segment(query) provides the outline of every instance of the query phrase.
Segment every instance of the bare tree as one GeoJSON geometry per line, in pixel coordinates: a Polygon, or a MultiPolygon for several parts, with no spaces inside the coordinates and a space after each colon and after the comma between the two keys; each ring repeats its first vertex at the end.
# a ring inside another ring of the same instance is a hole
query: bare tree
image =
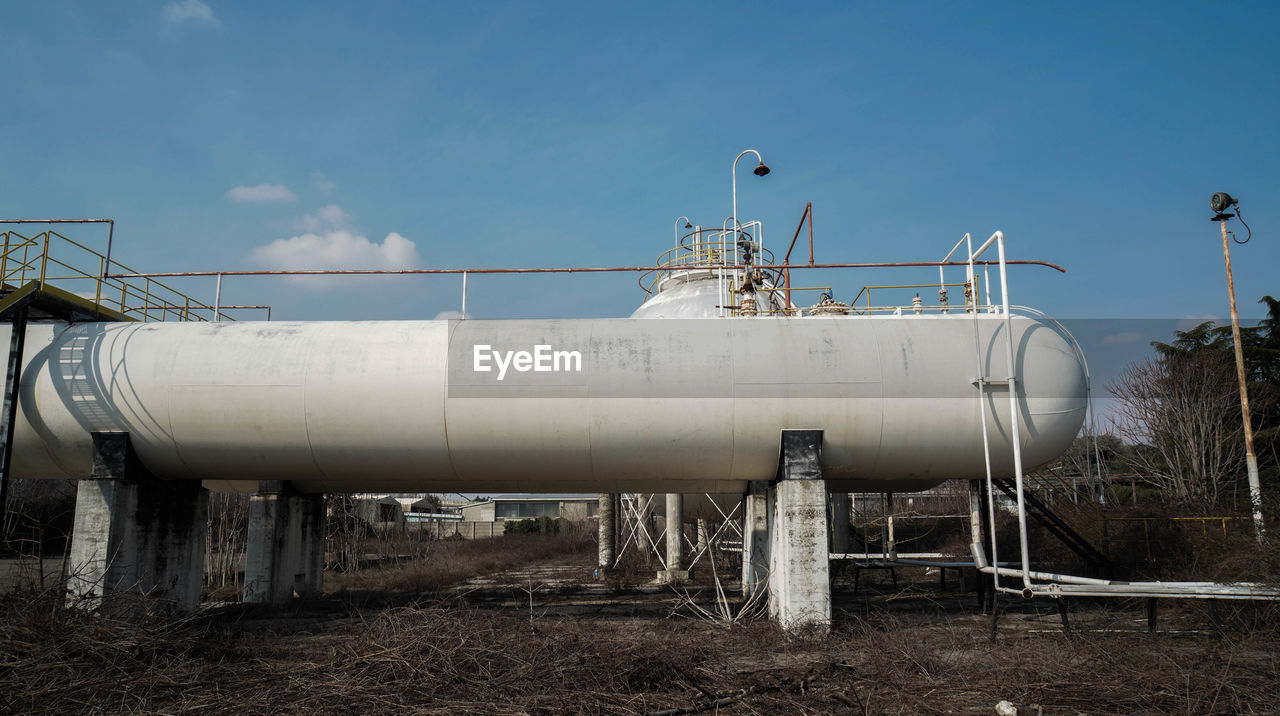
{"type": "Polygon", "coordinates": [[[1107,388],[1116,400],[1117,411],[1112,420],[1114,433],[1137,445],[1128,458],[1136,468],[1176,499],[1216,504],[1226,482],[1237,476],[1244,461],[1238,397],[1232,367],[1219,352],[1197,351],[1186,353],[1166,353],[1130,367],[1107,388]]]}
{"type": "Polygon", "coordinates": [[[210,587],[241,586],[242,566],[247,540],[250,495],[244,494],[215,492],[210,494],[206,546],[206,569],[207,581],[210,587]]]}

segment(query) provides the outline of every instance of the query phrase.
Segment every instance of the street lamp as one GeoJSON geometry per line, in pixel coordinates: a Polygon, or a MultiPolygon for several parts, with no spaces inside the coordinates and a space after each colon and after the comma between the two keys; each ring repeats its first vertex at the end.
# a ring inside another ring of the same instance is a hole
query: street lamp
{"type": "Polygon", "coordinates": [[[747,149],[738,154],[733,163],[732,170],[732,191],[733,197],[732,216],[735,231],[734,240],[738,239],[740,223],[738,217],[737,209],[736,186],[736,167],[738,160],[748,153],[753,154],[757,157],[758,161],[757,167],[753,171],[754,175],[763,177],[772,171],[764,164],[762,157],[759,152],[753,149],[747,149]]]}
{"type": "Polygon", "coordinates": [[[1256,537],[1261,540],[1264,534],[1264,523],[1259,475],[1254,447],[1245,369],[1243,359],[1238,314],[1235,297],[1234,284],[1228,238],[1227,221],[1237,215],[1225,211],[1234,206],[1239,214],[1238,200],[1223,192],[1217,192],[1211,197],[1211,208],[1215,213],[1211,220],[1218,221],[1220,226],[1230,305],[1230,312],[1234,349],[1242,411],[1250,498],[1256,537]]]}
{"type": "Polygon", "coordinates": [[[680,244],[679,229],[680,220],[685,220],[684,228],[689,229],[693,228],[691,223],[689,221],[688,217],[684,216],[680,216],[675,220],[673,228],[675,247],[679,248],[680,244]]]}

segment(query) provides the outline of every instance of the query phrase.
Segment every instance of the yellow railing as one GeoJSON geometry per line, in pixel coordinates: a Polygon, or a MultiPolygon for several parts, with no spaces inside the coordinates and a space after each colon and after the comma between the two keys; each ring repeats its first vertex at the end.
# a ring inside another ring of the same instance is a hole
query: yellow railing
{"type": "MultiPolygon", "coordinates": [[[[930,288],[964,288],[968,286],[965,282],[960,283],[938,284],[939,283],[864,286],[849,304],[858,311],[867,311],[886,308],[871,306],[871,293],[873,289],[907,289],[930,288]],[[857,306],[858,302],[865,294],[866,300],[865,306],[857,306]]],[[[972,293],[966,297],[964,303],[945,305],[946,309],[964,309],[978,304],[979,288],[979,278],[974,276],[972,293]]],[[[944,306],[928,305],[924,307],[935,310],[944,306]]],[[[907,305],[894,307],[906,309],[912,307],[907,305]]]]}
{"type": "MultiPolygon", "coordinates": [[[[43,231],[27,237],[15,231],[0,232],[3,244],[0,260],[0,280],[7,291],[33,281],[69,292],[102,308],[117,312],[129,320],[146,321],[208,321],[215,317],[215,307],[194,299],[155,279],[106,279],[106,256],[55,231],[43,231]]],[[[111,263],[111,273],[139,273],[113,259],[111,263]]],[[[218,311],[221,320],[235,320],[224,312],[218,311]]]]}
{"type": "MultiPolygon", "coordinates": [[[[665,251],[658,258],[655,264],[659,269],[641,275],[638,282],[648,296],[656,293],[661,282],[683,268],[698,266],[740,265],[744,258],[735,242],[726,239],[723,243],[718,240],[685,244],[665,251]]],[[[766,264],[773,264],[775,260],[773,253],[766,248],[759,255],[759,260],[766,264]]]]}
{"type": "Polygon", "coordinates": [[[1109,517],[1103,516],[1101,523],[1101,541],[1105,554],[1113,543],[1140,542],[1144,544],[1144,552],[1149,561],[1152,557],[1152,541],[1158,539],[1160,535],[1152,536],[1152,526],[1167,523],[1184,523],[1199,522],[1203,536],[1207,536],[1211,528],[1216,532],[1220,531],[1223,536],[1228,536],[1228,525],[1236,521],[1245,522],[1242,526],[1247,528],[1251,518],[1242,516],[1204,517],[1109,517]],[[1112,535],[1109,527],[1109,523],[1141,523],[1142,535],[1112,535]]]}

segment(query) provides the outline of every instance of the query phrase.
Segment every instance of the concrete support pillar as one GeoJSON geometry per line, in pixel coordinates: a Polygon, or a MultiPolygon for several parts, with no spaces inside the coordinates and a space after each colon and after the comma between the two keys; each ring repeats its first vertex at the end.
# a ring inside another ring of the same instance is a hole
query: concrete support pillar
{"type": "Polygon", "coordinates": [[[893,493],[883,493],[882,511],[883,515],[882,534],[882,541],[884,553],[888,559],[896,559],[896,543],[894,531],[894,498],[893,493]]]}
{"type": "Polygon", "coordinates": [[[109,611],[134,611],[139,602],[128,597],[144,596],[168,602],[178,612],[192,612],[199,606],[203,581],[209,493],[196,481],[161,481],[149,472],[134,453],[127,432],[94,432],[92,465],[89,479],[79,481],[69,562],[69,603],[100,606],[109,611]]]}
{"type": "Polygon", "coordinates": [[[318,597],[322,593],[324,556],[327,533],[323,495],[298,493],[287,481],[261,481],[258,494],[251,496],[243,602],[280,606],[289,604],[295,597],[306,598],[318,597]]]}
{"type": "Polygon", "coordinates": [[[600,494],[598,504],[598,567],[602,569],[612,568],[615,560],[615,535],[616,529],[615,496],[610,494],[600,494]]]}
{"type": "Polygon", "coordinates": [[[838,554],[849,554],[851,550],[850,497],[848,493],[837,492],[829,494],[829,501],[831,516],[831,552],[838,554]]]}
{"type": "Polygon", "coordinates": [[[768,483],[764,481],[751,481],[748,485],[748,490],[743,499],[742,590],[744,597],[749,597],[765,587],[768,577],[770,548],[768,494],[768,483]]]}
{"type": "Polygon", "coordinates": [[[666,540],[666,570],[658,574],[658,581],[665,583],[676,583],[688,580],[688,571],[683,569],[683,495],[679,493],[667,493],[666,498],[665,520],[666,540]]]}
{"type": "Polygon", "coordinates": [[[770,559],[770,615],[786,630],[810,628],[829,629],[831,621],[831,603],[827,530],[827,493],[821,470],[821,446],[823,433],[819,430],[783,430],[779,478],[770,493],[772,525],[770,559]]]}

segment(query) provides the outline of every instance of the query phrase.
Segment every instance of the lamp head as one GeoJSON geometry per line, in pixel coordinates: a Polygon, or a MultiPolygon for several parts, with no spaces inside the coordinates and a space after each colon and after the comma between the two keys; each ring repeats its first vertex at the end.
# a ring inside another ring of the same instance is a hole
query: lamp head
{"type": "Polygon", "coordinates": [[[764,176],[770,173],[771,170],[761,161],[754,170],[753,173],[758,176],[764,176]]]}
{"type": "Polygon", "coordinates": [[[683,228],[688,229],[694,228],[693,227],[691,223],[687,221],[683,228]]]}
{"type": "Polygon", "coordinates": [[[1210,205],[1212,210],[1216,213],[1221,213],[1234,204],[1238,203],[1238,201],[1225,192],[1217,192],[1212,195],[1210,205]]]}

